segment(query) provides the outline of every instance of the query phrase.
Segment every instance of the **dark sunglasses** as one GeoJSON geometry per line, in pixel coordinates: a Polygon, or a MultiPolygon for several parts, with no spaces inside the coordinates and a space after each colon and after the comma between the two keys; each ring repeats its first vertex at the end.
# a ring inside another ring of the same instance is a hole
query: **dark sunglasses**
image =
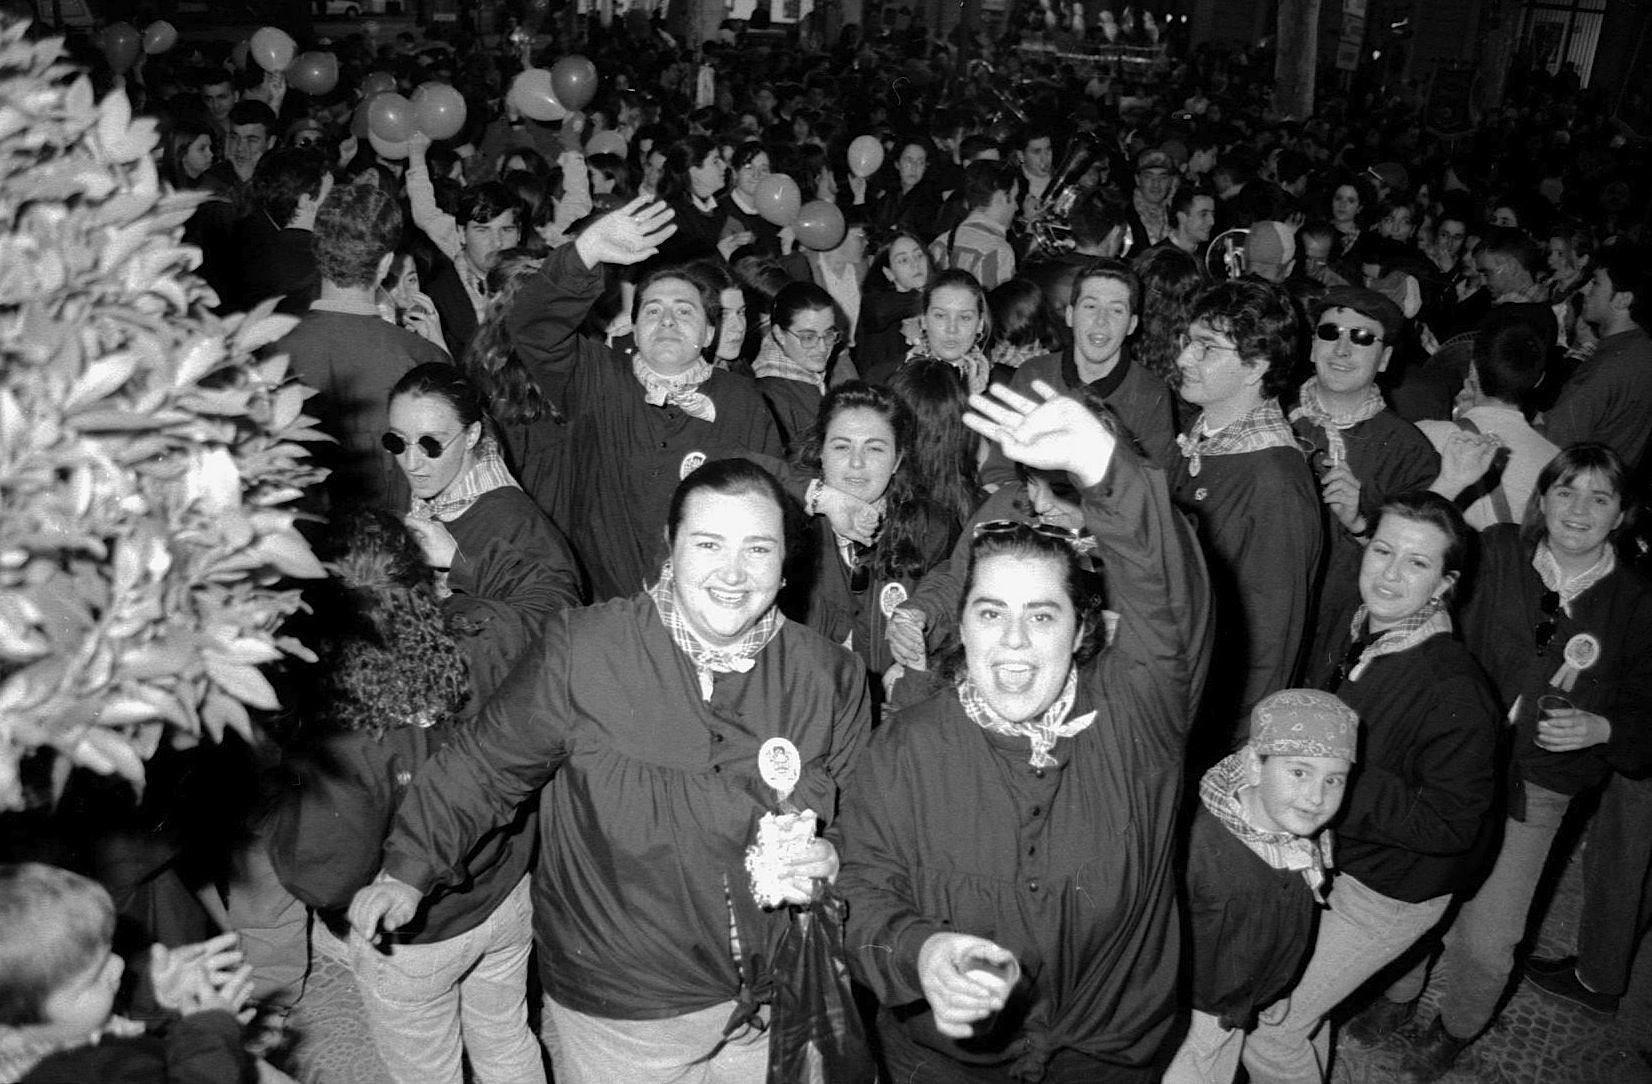
{"type": "Polygon", "coordinates": [[[972,540],[987,536],[1004,537],[1015,536],[1018,532],[1054,540],[1074,548],[1081,538],[1080,531],[1051,524],[1004,519],[985,521],[976,525],[972,533],[972,540]]]}
{"type": "Polygon", "coordinates": [[[1535,626],[1534,633],[1536,651],[1543,652],[1553,640],[1557,629],[1557,617],[1560,607],[1560,597],[1557,591],[1549,590],[1543,593],[1539,602],[1544,619],[1535,626]]]}
{"type": "Polygon", "coordinates": [[[1316,329],[1316,338],[1328,342],[1336,342],[1345,334],[1355,346],[1367,347],[1383,341],[1382,337],[1370,329],[1357,327],[1346,327],[1330,322],[1319,323],[1316,329]]]}
{"type": "MultiPolygon", "coordinates": [[[[444,442],[440,441],[435,437],[430,435],[421,436],[412,442],[428,459],[437,459],[465,432],[462,430],[444,442]]],[[[394,456],[400,456],[409,448],[409,442],[399,435],[388,431],[381,436],[380,442],[384,449],[394,456]]]]}

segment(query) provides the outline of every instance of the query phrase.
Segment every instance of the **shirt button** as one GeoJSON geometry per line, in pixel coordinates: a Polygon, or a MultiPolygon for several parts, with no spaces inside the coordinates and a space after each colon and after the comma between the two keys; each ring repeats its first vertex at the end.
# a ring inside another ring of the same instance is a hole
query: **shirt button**
{"type": "Polygon", "coordinates": [[[1036,846],[1029,846],[1026,853],[1030,856],[1035,855],[1037,850],[1036,846]]]}
{"type": "Polygon", "coordinates": [[[722,770],[722,765],[714,765],[712,769],[715,774],[720,774],[722,770]]]}
{"type": "Polygon", "coordinates": [[[724,741],[724,736],[719,733],[712,733],[712,740],[717,743],[720,743],[724,741]]]}
{"type": "Polygon", "coordinates": [[[659,447],[663,449],[667,447],[667,441],[660,441],[659,447]]]}
{"type": "Polygon", "coordinates": [[[1035,879],[1027,881],[1027,887],[1030,892],[1037,892],[1039,889],[1039,881],[1035,879]]]}
{"type": "Polygon", "coordinates": [[[1040,816],[1042,812],[1041,806],[1033,806],[1030,811],[1031,816],[1036,817],[1040,816]]]}
{"type": "Polygon", "coordinates": [[[1033,769],[1034,778],[1042,779],[1046,777],[1046,770],[1042,768],[1033,769]]]}

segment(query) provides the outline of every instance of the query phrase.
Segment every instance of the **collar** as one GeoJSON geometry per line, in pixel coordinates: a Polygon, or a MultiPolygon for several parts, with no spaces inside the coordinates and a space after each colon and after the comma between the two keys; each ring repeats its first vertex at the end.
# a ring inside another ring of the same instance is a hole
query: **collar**
{"type": "Polygon", "coordinates": [[[1245,786],[1244,751],[1228,755],[1207,771],[1200,781],[1200,800],[1225,828],[1274,869],[1299,869],[1318,900],[1323,898],[1323,890],[1328,882],[1327,871],[1333,864],[1330,830],[1320,831],[1317,840],[1261,829],[1251,823],[1239,795],[1245,786]]]}
{"type": "Polygon", "coordinates": [[[1059,739],[1073,736],[1089,727],[1095,721],[1096,711],[1091,711],[1072,719],[1067,719],[1076,700],[1077,667],[1071,667],[1063,690],[1045,712],[1037,718],[1011,724],[995,712],[975,688],[967,674],[957,683],[956,690],[960,704],[968,717],[984,730],[1004,735],[1026,737],[1031,743],[1030,765],[1036,768],[1055,767],[1060,763],[1050,752],[1059,739]]]}
{"type": "Polygon", "coordinates": [[[329,312],[338,314],[381,317],[376,303],[370,301],[340,298],[320,298],[310,303],[310,312],[329,312]]]}
{"type": "Polygon", "coordinates": [[[1572,602],[1615,570],[1616,556],[1611,544],[1604,546],[1602,555],[1589,569],[1570,577],[1566,577],[1546,540],[1537,543],[1531,563],[1546,588],[1557,593],[1568,616],[1572,615],[1572,602]]]}
{"type": "Polygon", "coordinates": [[[1267,399],[1241,418],[1213,433],[1206,431],[1204,414],[1200,415],[1188,433],[1178,435],[1176,439],[1181,454],[1189,461],[1188,469],[1190,477],[1198,477],[1204,456],[1236,455],[1276,447],[1297,447],[1295,435],[1287,424],[1277,399],[1267,399]]]}
{"type": "Polygon", "coordinates": [[[417,518],[450,522],[469,510],[482,496],[496,489],[520,487],[509,471],[498,443],[492,437],[484,437],[478,444],[472,465],[439,494],[432,498],[413,497],[409,514],[417,518]]]}
{"type": "Polygon", "coordinates": [[[1121,347],[1118,358],[1113,367],[1106,375],[1086,384],[1078,371],[1076,356],[1076,346],[1068,345],[1061,355],[1061,371],[1063,379],[1071,389],[1087,387],[1105,399],[1109,398],[1117,391],[1129,374],[1131,363],[1129,344],[1125,343],[1121,347]]]}
{"type": "MultiPolygon", "coordinates": [[[[1442,632],[1449,633],[1453,625],[1441,599],[1435,598],[1414,613],[1394,626],[1379,633],[1362,647],[1358,659],[1347,673],[1347,681],[1358,681],[1370,663],[1381,656],[1402,652],[1442,632]]],[[[1360,644],[1366,632],[1369,613],[1363,602],[1356,611],[1350,626],[1350,635],[1354,645],[1360,644]]]]}

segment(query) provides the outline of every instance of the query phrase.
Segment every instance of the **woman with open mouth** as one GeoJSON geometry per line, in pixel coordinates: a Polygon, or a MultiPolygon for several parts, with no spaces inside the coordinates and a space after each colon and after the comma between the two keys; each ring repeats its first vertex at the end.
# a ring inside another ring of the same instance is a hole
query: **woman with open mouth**
{"type": "MultiPolygon", "coordinates": [[[[1357,609],[1340,617],[1337,633],[1308,668],[1316,683],[1341,699],[1361,717],[1362,749],[1346,791],[1337,831],[1336,875],[1309,964],[1288,997],[1263,1012],[1242,1057],[1253,1081],[1320,1081],[1328,1068],[1330,1036],[1325,1017],[1366,981],[1410,951],[1442,919],[1455,894],[1476,884],[1491,836],[1499,713],[1494,692],[1471,652],[1455,637],[1446,599],[1460,578],[1472,533],[1453,503],[1434,493],[1418,491],[1394,496],[1383,506],[1359,568],[1357,609]]],[[[1421,969],[1390,987],[1386,998],[1409,1003],[1421,991],[1421,969]]],[[[1349,1027],[1359,1039],[1369,1034],[1356,1024],[1349,1027]]]]}
{"type": "Polygon", "coordinates": [[[1065,473],[1080,496],[1083,519],[1110,576],[1106,586],[1120,633],[1106,638],[1099,596],[1087,585],[1069,535],[1014,522],[979,531],[972,541],[959,649],[944,666],[953,682],[875,733],[843,798],[839,888],[850,904],[845,946],[853,971],[877,994],[885,1077],[908,1084],[990,1081],[1127,1082],[1157,1080],[1154,1061],[1176,1018],[1178,928],[1173,854],[1186,732],[1200,693],[1211,631],[1209,583],[1191,529],[1172,508],[1162,473],[1147,466],[1085,405],[1038,381],[1032,400],[1001,386],[972,398],[967,424],[1028,468],[1065,473]]]}

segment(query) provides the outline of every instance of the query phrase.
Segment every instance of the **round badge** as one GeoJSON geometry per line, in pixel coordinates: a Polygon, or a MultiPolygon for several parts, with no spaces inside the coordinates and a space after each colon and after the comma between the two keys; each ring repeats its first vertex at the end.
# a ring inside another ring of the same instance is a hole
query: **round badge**
{"type": "Polygon", "coordinates": [[[681,462],[679,470],[679,480],[686,479],[688,475],[695,471],[706,462],[706,455],[699,451],[694,451],[687,454],[681,462]]]}
{"type": "Polygon", "coordinates": [[[879,604],[881,611],[886,619],[892,617],[896,609],[908,599],[908,594],[904,586],[898,583],[890,583],[884,587],[879,596],[879,604]]]}
{"type": "Polygon", "coordinates": [[[1580,633],[1573,636],[1566,644],[1563,653],[1564,662],[1578,672],[1589,669],[1598,661],[1601,651],[1601,645],[1598,639],[1591,634],[1580,633]]]}
{"type": "Polygon", "coordinates": [[[763,743],[758,754],[760,776],[766,784],[785,797],[795,788],[801,776],[802,762],[799,752],[789,740],[782,738],[771,738],[763,743]]]}
{"type": "Polygon", "coordinates": [[[1207,499],[1208,495],[1208,490],[1204,487],[1199,487],[1195,492],[1194,499],[1201,502],[1207,499]]]}

